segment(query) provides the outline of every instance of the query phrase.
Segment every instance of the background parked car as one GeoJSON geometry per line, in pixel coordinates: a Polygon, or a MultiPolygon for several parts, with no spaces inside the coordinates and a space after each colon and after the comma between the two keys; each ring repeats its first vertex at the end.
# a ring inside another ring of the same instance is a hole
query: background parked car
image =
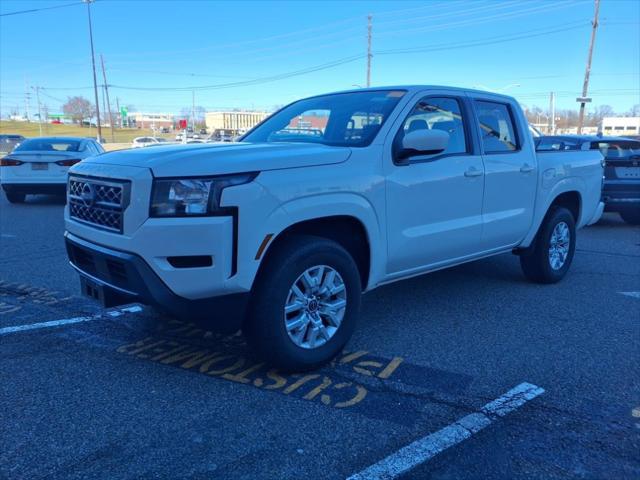
{"type": "Polygon", "coordinates": [[[24,136],[16,134],[2,134],[0,137],[0,153],[9,153],[21,142],[25,140],[24,136]]]}
{"type": "Polygon", "coordinates": [[[132,148],[140,148],[148,146],[166,142],[167,140],[163,138],[157,137],[138,137],[133,139],[132,144],[132,148]]]}
{"type": "Polygon", "coordinates": [[[605,204],[605,211],[619,213],[625,222],[635,225],[640,225],[640,141],[625,137],[589,136],[567,135],[563,136],[543,136],[535,139],[537,151],[562,150],[600,150],[604,158],[605,165],[602,198],[605,204]]]}
{"type": "Polygon", "coordinates": [[[602,195],[605,206],[605,211],[618,212],[625,222],[635,225],[640,225],[640,141],[623,138],[613,138],[603,137],[591,142],[591,149],[599,149],[605,158],[605,177],[602,195]]]}
{"type": "Polygon", "coordinates": [[[0,182],[9,202],[14,203],[24,202],[27,194],[53,193],[62,194],[66,191],[67,174],[69,167],[86,158],[104,153],[103,147],[93,139],[69,137],[43,137],[26,139],[8,155],[0,159],[0,182]]]}

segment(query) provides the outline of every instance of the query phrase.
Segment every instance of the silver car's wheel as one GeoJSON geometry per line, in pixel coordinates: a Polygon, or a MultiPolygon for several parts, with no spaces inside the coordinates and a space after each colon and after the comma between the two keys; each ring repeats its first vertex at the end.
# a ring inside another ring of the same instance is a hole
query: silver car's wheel
{"type": "Polygon", "coordinates": [[[284,308],[284,320],[287,333],[294,344],[302,348],[309,349],[317,348],[323,345],[333,337],[338,330],[344,318],[347,304],[347,293],[344,281],[339,273],[334,269],[326,265],[318,265],[306,269],[295,281],[289,290],[284,308]]]}
{"type": "Polygon", "coordinates": [[[560,270],[565,264],[569,251],[571,236],[569,226],[564,222],[559,222],[554,228],[552,232],[549,244],[548,256],[549,264],[553,270],[560,270]]]}

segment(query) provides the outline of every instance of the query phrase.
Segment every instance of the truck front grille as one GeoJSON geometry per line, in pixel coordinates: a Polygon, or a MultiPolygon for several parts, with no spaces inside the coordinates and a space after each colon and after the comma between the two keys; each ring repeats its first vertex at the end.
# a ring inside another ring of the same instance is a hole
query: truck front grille
{"type": "Polygon", "coordinates": [[[70,217],[76,221],[113,232],[122,233],[124,212],[128,205],[130,193],[130,181],[108,180],[99,178],[71,176],[68,183],[68,200],[70,217]]]}

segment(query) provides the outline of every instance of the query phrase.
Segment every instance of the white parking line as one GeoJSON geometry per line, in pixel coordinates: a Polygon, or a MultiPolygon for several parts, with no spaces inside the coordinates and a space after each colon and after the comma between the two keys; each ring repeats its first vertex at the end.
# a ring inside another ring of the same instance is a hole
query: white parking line
{"type": "Polygon", "coordinates": [[[622,295],[627,296],[634,298],[640,299],[640,291],[632,291],[628,292],[617,292],[622,295]]]}
{"type": "Polygon", "coordinates": [[[535,385],[525,382],[515,387],[493,401],[485,405],[480,412],[470,414],[436,432],[414,442],[366,469],[349,477],[347,480],[358,480],[393,479],[428,461],[445,450],[469,438],[475,433],[485,428],[498,418],[504,416],[518,408],[528,401],[544,393],[544,389],[535,385]]]}
{"type": "Polygon", "coordinates": [[[2,335],[29,330],[54,327],[64,325],[85,322],[95,320],[106,317],[117,317],[129,313],[136,313],[142,311],[142,307],[135,305],[127,307],[109,310],[96,315],[70,318],[37,323],[0,328],[0,335],[2,335]]]}

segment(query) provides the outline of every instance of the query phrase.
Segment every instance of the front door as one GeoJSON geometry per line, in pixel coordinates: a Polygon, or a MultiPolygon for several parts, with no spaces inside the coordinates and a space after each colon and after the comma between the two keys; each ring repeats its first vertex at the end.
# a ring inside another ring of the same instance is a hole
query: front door
{"type": "Polygon", "coordinates": [[[387,172],[386,187],[388,242],[388,275],[410,274],[412,270],[418,271],[428,266],[437,266],[475,253],[479,250],[482,231],[482,204],[484,184],[484,166],[479,152],[475,152],[471,138],[469,107],[464,97],[453,95],[425,96],[415,104],[398,129],[393,141],[391,161],[385,161],[387,172]],[[398,156],[402,148],[402,139],[404,135],[417,129],[434,129],[446,131],[450,136],[446,150],[439,154],[411,156],[408,160],[400,161],[398,156]]]}

